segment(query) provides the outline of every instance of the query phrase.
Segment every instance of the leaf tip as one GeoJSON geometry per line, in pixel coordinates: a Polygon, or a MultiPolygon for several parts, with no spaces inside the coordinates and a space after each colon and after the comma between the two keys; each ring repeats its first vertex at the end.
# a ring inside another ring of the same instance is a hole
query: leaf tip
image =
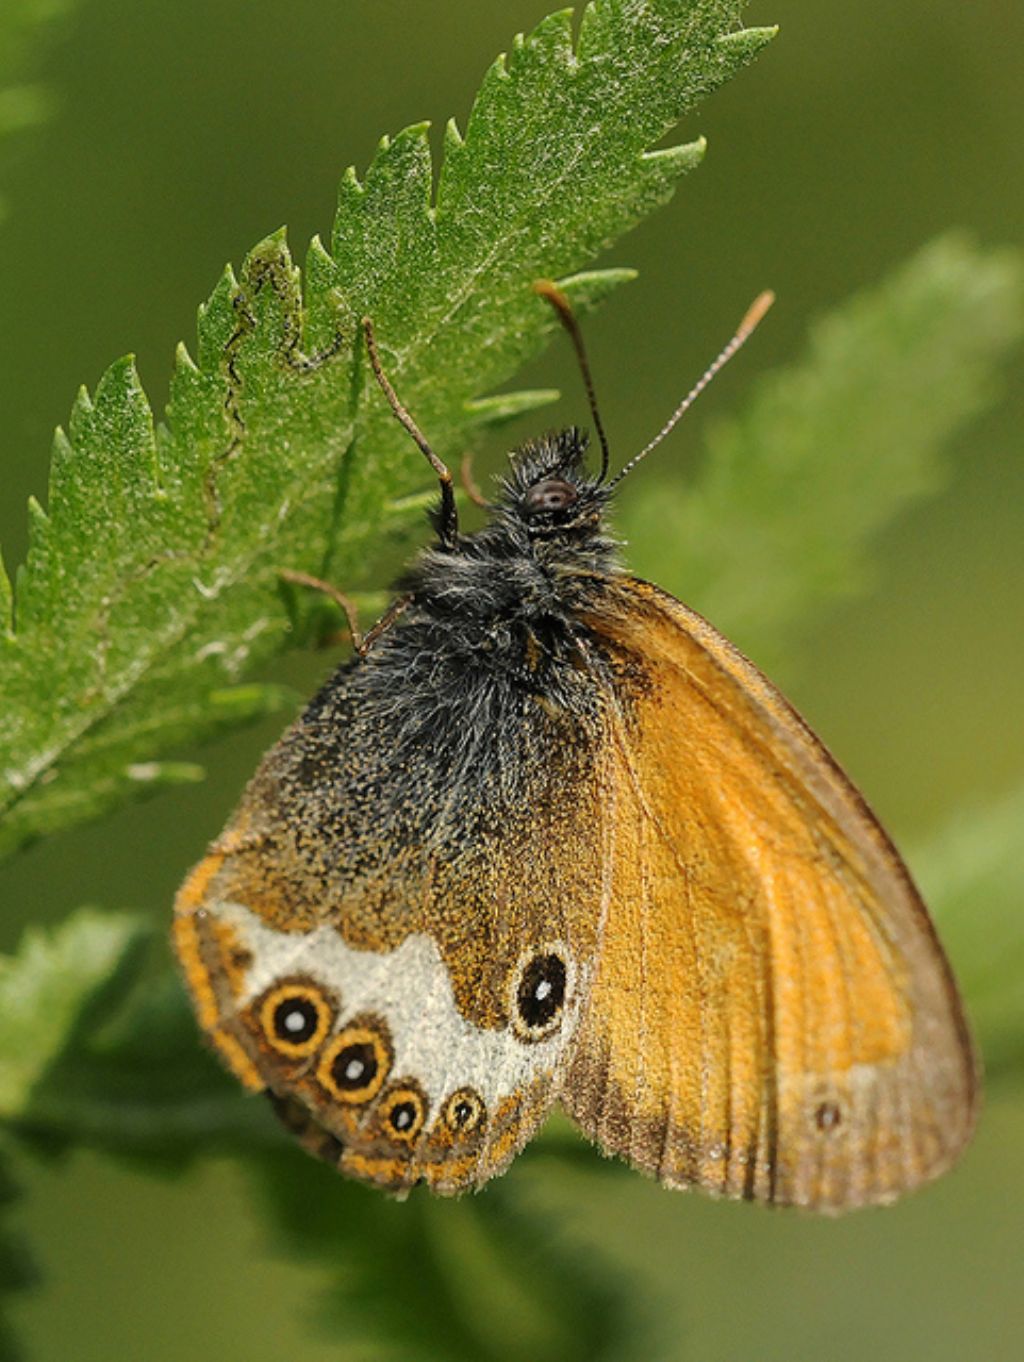
{"type": "Polygon", "coordinates": [[[463,403],[463,409],[468,420],[477,426],[495,426],[511,420],[557,401],[560,395],[558,389],[536,389],[502,393],[483,398],[469,399],[463,403]]]}
{"type": "Polygon", "coordinates": [[[656,166],[659,170],[666,171],[673,177],[684,174],[695,168],[703,161],[707,148],[707,139],[701,136],[691,142],[641,153],[641,160],[649,166],[656,166]]]}
{"type": "Polygon", "coordinates": [[[179,341],[175,349],[175,361],[176,367],[192,374],[197,374],[199,370],[188,349],[184,341],[179,341]]]}
{"type": "Polygon", "coordinates": [[[568,295],[575,308],[581,311],[592,309],[616,288],[623,284],[631,282],[638,277],[638,270],[626,267],[618,267],[599,270],[583,271],[559,280],[557,286],[568,295]]]}
{"type": "Polygon", "coordinates": [[[448,121],[445,127],[445,147],[446,151],[461,148],[464,144],[464,138],[459,127],[456,119],[452,116],[448,121]]]}
{"type": "Polygon", "coordinates": [[[420,120],[404,127],[393,141],[397,142],[423,142],[427,140],[431,126],[430,120],[420,120]]]}
{"type": "Polygon", "coordinates": [[[76,422],[90,415],[94,408],[93,400],[86,385],[82,384],[78,388],[72,403],[70,419],[70,426],[73,431],[76,422]]]}
{"type": "Polygon", "coordinates": [[[779,32],[779,25],[774,25],[739,29],[719,36],[717,40],[717,45],[742,58],[752,58],[772,41],[779,32]]]}
{"type": "MultiPolygon", "coordinates": [[[[364,184],[358,175],[354,165],[348,165],[342,175],[339,187],[339,214],[347,209],[355,206],[365,196],[366,190],[364,184]]],[[[381,147],[386,142],[390,143],[388,138],[381,138],[381,147]]]]}
{"type": "Polygon", "coordinates": [[[153,760],[128,764],[124,769],[124,775],[131,782],[142,786],[157,787],[202,782],[205,778],[205,769],[199,764],[187,762],[166,762],[153,760]]]}

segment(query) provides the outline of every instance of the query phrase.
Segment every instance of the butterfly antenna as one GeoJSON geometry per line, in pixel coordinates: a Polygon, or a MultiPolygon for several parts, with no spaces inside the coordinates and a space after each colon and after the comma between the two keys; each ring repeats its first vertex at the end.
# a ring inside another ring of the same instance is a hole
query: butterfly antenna
{"type": "Polygon", "coordinates": [[[601,445],[602,461],[599,482],[603,483],[607,475],[610,458],[607,437],[600,417],[590,369],[580,329],[569,300],[565,293],[549,280],[541,279],[533,284],[534,291],[552,306],[570,337],[574,346],[589,403],[592,417],[601,445]]]}
{"type": "Polygon", "coordinates": [[[756,328],[775,300],[775,294],[769,290],[761,293],[749,307],[734,335],[675,410],[661,429],[651,441],[621,469],[608,485],[613,488],[670,433],[679,420],[716,375],[743,345],[756,328]]]}

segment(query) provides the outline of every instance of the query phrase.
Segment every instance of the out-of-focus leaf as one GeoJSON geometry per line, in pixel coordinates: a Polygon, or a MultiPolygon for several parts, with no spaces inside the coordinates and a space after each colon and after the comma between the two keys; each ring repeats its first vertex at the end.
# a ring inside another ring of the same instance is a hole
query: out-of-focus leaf
{"type": "Polygon", "coordinates": [[[138,928],[130,918],[103,915],[84,908],[67,920],[59,929],[48,933],[33,927],[26,931],[18,956],[0,958],[0,1116],[9,1118],[23,1112],[33,1089],[66,1045],[90,998],[114,976],[138,928]]]}
{"type": "Polygon", "coordinates": [[[195,1155],[226,1146],[258,1149],[279,1142],[281,1135],[262,1102],[246,1101],[238,1086],[197,1041],[197,1029],[180,980],[171,966],[167,941],[136,918],[83,908],[50,933],[30,928],[17,956],[0,959],[0,1117],[24,1135],[41,1134],[48,1142],[73,1142],[180,1163],[195,1155]]]}
{"type": "Polygon", "coordinates": [[[548,1224],[525,1212],[501,1184],[491,1184],[485,1195],[454,1200],[433,1198],[422,1189],[400,1203],[359,1185],[343,1182],[329,1167],[278,1155],[260,1162],[257,1186],[270,1208],[275,1252],[329,1267],[338,1279],[322,1301],[318,1320],[336,1336],[341,1329],[349,1342],[365,1340],[378,1362],[517,1362],[526,1356],[536,1362],[591,1362],[640,1355],[638,1323],[628,1305],[628,1287],[603,1273],[599,1264],[587,1261],[548,1224]]]}
{"type": "Polygon", "coordinates": [[[1024,861],[1024,789],[1023,785],[992,806],[974,809],[957,816],[911,858],[911,864],[918,867],[923,889],[932,908],[966,998],[989,1076],[1024,1081],[1024,861]]]}
{"type": "Polygon", "coordinates": [[[623,524],[631,543],[630,563],[699,610],[769,669],[784,655],[794,629],[827,605],[863,589],[871,578],[869,552],[872,539],[910,503],[938,489],[949,475],[948,450],[954,435],[993,399],[1000,362],[1024,330],[1024,260],[1014,251],[981,249],[956,236],[935,241],[883,282],[830,313],[813,328],[804,358],[761,379],[742,415],[711,425],[704,462],[693,488],[656,479],[635,489],[623,524]]]}
{"type": "MultiPolygon", "coordinates": [[[[55,103],[52,91],[31,79],[33,61],[64,15],[74,7],[75,0],[4,0],[0,7],[0,185],[15,134],[38,123],[52,112],[55,103]]],[[[0,188],[0,221],[6,215],[6,206],[0,188]]]]}
{"type": "MultiPolygon", "coordinates": [[[[22,1238],[8,1229],[6,1222],[8,1207],[17,1200],[17,1190],[9,1176],[6,1160],[0,1155],[0,1313],[7,1296],[21,1291],[37,1282],[37,1274],[30,1254],[22,1238]]],[[[0,1315],[0,1362],[20,1362],[23,1355],[1,1312],[0,1315]]]]}

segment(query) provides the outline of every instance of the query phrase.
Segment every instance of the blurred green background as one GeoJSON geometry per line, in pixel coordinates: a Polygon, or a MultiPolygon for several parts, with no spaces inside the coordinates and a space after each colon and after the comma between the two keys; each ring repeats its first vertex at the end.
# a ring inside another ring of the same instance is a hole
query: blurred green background
{"type": "MultiPolygon", "coordinates": [[[[55,22],[26,71],[51,92],[53,116],[19,138],[4,166],[5,219],[0,222],[0,441],[4,450],[0,540],[12,566],[25,550],[24,498],[44,491],[49,440],[80,382],[94,383],[111,358],[133,349],[154,407],[163,405],[174,342],[193,337],[195,309],[228,261],[283,222],[296,249],[330,225],[340,170],[368,162],[379,135],[424,117],[464,119],[479,78],[495,54],[547,12],[551,0],[450,4],[389,0],[176,0],[176,4],[84,0],[55,22]]],[[[606,421],[620,457],[642,445],[713,354],[753,294],[770,284],[781,300],[754,343],[714,386],[690,426],[645,467],[646,480],[683,478],[704,420],[735,407],[755,374],[798,354],[809,322],[950,226],[969,227],[983,243],[1021,242],[1024,211],[1020,150],[1024,9],[996,0],[846,6],[755,0],[746,21],[782,24],[781,36],[755,64],[701,107],[682,132],[709,136],[709,156],[665,208],[600,263],[637,265],[641,279],[614,297],[587,330],[606,421]]],[[[620,1266],[652,1338],[647,1355],[675,1359],[1015,1359],[1024,1353],[1024,1093],[1006,1082],[990,1092],[978,1139],[955,1176],[894,1209],[827,1223],[669,1194],[636,1177],[526,1154],[504,1184],[584,1264],[591,1256],[620,1266]]],[[[877,543],[873,590],[810,621],[776,676],[862,786],[899,843],[911,846],[1018,785],[1024,772],[1024,727],[1020,715],[1024,579],[1024,395],[1011,374],[1006,400],[959,439],[951,483],[907,513],[877,543]]],[[[375,1357],[373,1344],[349,1348],[342,1324],[321,1335],[309,1326],[326,1267],[291,1260],[263,1217],[249,1172],[217,1157],[174,1179],[82,1151],[48,1161],[24,1157],[15,1170],[25,1196],[13,1218],[33,1244],[42,1285],[16,1302],[13,1321],[31,1359],[247,1359],[375,1357]]],[[[207,751],[210,780],[36,846],[0,871],[0,948],[12,949],[26,921],[55,921],[83,901],[166,914],[182,873],[216,831],[281,720],[270,720],[207,751]]],[[[544,423],[581,415],[578,381],[562,345],[523,375],[524,385],[559,386],[568,396],[544,423]]],[[[322,655],[288,657],[275,673],[308,692],[330,664],[322,655]]],[[[484,465],[496,466],[504,441],[493,436],[484,465]]]]}

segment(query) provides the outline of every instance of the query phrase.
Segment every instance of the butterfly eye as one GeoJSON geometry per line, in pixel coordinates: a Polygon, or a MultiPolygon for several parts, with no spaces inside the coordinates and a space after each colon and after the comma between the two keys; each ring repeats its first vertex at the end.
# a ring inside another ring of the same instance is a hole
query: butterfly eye
{"type": "Polygon", "coordinates": [[[311,984],[303,982],[291,982],[276,986],[267,994],[259,1008],[259,1018],[263,1033],[270,1044],[277,1052],[290,1059],[302,1059],[314,1053],[327,1035],[332,1020],[332,1007],[322,992],[311,984]]]}
{"type": "Polygon", "coordinates": [[[513,1026],[522,1040],[542,1040],[555,1029],[565,1001],[567,981],[566,965],[561,956],[553,952],[542,952],[529,959],[523,969],[515,992],[513,1026]]]}
{"type": "Polygon", "coordinates": [[[529,513],[560,511],[572,506],[578,499],[578,492],[572,484],[560,479],[546,479],[531,487],[526,493],[523,501],[524,509],[529,513]]]}
{"type": "Polygon", "coordinates": [[[317,1075],[321,1084],[336,1100],[349,1104],[360,1104],[372,1100],[381,1089],[391,1065],[391,1047],[383,1028],[371,1019],[350,1024],[335,1037],[325,1051],[318,1067],[317,1075]]]}
{"type": "Polygon", "coordinates": [[[403,1083],[391,1090],[382,1100],[378,1119],[382,1127],[391,1138],[407,1143],[413,1143],[422,1128],[426,1117],[427,1107],[426,1099],[420,1090],[408,1083],[403,1083]]]}
{"type": "Polygon", "coordinates": [[[481,1128],[485,1121],[486,1113],[484,1102],[477,1092],[470,1088],[463,1088],[453,1093],[446,1101],[442,1116],[445,1125],[452,1134],[466,1137],[481,1128]]]}

